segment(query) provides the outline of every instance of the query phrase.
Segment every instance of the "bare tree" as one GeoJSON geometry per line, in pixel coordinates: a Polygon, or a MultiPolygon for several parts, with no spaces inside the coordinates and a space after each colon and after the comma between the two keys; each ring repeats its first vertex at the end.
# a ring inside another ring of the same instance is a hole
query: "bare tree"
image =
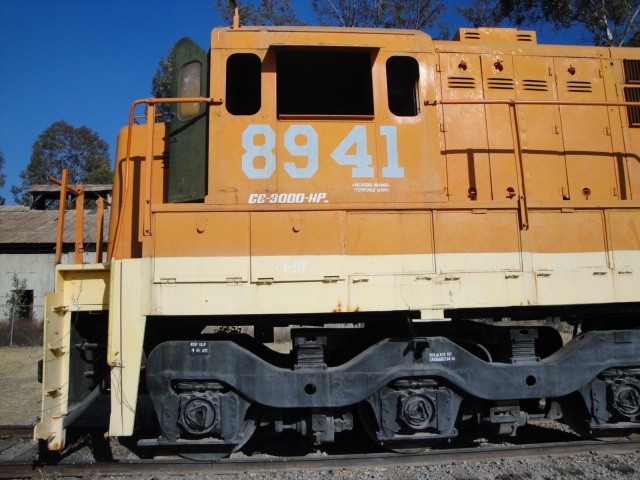
{"type": "MultiPolygon", "coordinates": [[[[310,0],[311,7],[316,14],[318,23],[325,26],[385,28],[401,28],[422,30],[437,29],[441,37],[447,35],[448,30],[440,19],[446,8],[445,0],[310,0]]],[[[239,4],[239,11],[243,24],[270,25],[305,25],[297,15],[289,0],[253,0],[239,4]]],[[[215,5],[221,16],[229,24],[232,20],[232,12],[226,0],[217,0],[215,5]]]]}
{"type": "MultiPolygon", "coordinates": [[[[304,25],[303,21],[299,19],[291,5],[290,0],[259,0],[251,2],[238,2],[239,6],[239,12],[242,23],[246,25],[272,25],[293,26],[304,25]]],[[[216,0],[215,6],[224,22],[231,24],[233,20],[233,11],[229,4],[228,0],[216,0]]]]}
{"type": "Polygon", "coordinates": [[[640,41],[638,18],[640,11],[640,1],[619,0],[470,0],[468,7],[457,7],[458,11],[474,26],[495,26],[506,20],[518,26],[525,25],[547,24],[559,29],[577,27],[585,31],[594,44],[613,47],[638,45],[640,41]]]}

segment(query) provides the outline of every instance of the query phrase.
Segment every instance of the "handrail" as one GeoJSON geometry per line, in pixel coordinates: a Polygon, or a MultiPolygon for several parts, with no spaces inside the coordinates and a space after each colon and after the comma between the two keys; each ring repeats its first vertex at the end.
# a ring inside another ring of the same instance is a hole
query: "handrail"
{"type": "Polygon", "coordinates": [[[76,198],[75,247],[75,263],[83,263],[83,256],[84,246],[83,241],[84,219],[84,188],[82,184],[78,184],[75,188],[67,185],[68,173],[68,169],[63,169],[62,174],[62,180],[57,180],[55,177],[49,176],[48,180],[61,186],[59,208],[58,225],[56,243],[56,251],[54,261],[57,264],[61,263],[62,247],[64,231],[64,220],[66,209],[66,191],[72,193],[76,198]]]}
{"type": "MultiPolygon", "coordinates": [[[[118,218],[115,231],[113,236],[114,240],[111,251],[112,259],[114,256],[121,238],[122,228],[124,218],[123,214],[129,194],[129,167],[131,160],[132,132],[135,118],[135,109],[138,105],[145,104],[151,106],[162,103],[167,103],[171,104],[180,103],[204,103],[212,105],[222,103],[221,100],[204,97],[186,97],[182,98],[150,98],[137,100],[132,103],[130,108],[127,135],[127,144],[124,163],[124,178],[121,199],[119,205],[118,218]]],[[[148,145],[146,156],[147,168],[150,170],[153,152],[152,146],[148,145]]],[[[151,124],[147,123],[149,129],[148,138],[153,139],[153,131],[155,122],[151,121],[151,124]]],[[[147,111],[147,122],[156,117],[147,111]]],[[[149,202],[147,210],[150,212],[150,197],[144,200],[149,202]]],[[[151,178],[147,178],[148,188],[150,188],[151,182],[151,178]]]]}
{"type": "Polygon", "coordinates": [[[440,105],[471,105],[475,104],[482,105],[548,105],[553,106],[557,105],[562,106],[618,106],[616,107],[631,106],[640,107],[640,102],[587,102],[575,101],[553,100],[521,100],[507,99],[499,100],[493,99],[489,100],[481,99],[456,99],[452,100],[437,100],[431,101],[425,100],[424,105],[427,106],[431,105],[435,106],[440,105]]]}
{"type": "Polygon", "coordinates": [[[104,224],[104,210],[105,204],[111,207],[111,203],[102,197],[100,196],[96,201],[97,205],[96,224],[96,242],[95,263],[100,263],[102,255],[103,236],[104,224]]]}
{"type": "Polygon", "coordinates": [[[524,177],[524,165],[520,131],[517,112],[517,106],[524,105],[561,106],[601,106],[606,107],[611,106],[618,107],[631,106],[640,107],[640,102],[590,102],[555,100],[526,100],[504,99],[454,99],[450,100],[434,100],[432,103],[425,99],[424,106],[451,105],[505,105],[510,107],[510,113],[514,128],[513,131],[513,139],[514,148],[517,154],[517,160],[516,164],[519,193],[518,200],[518,206],[520,221],[520,226],[523,231],[529,228],[527,199],[526,192],[526,183],[524,177]]]}
{"type": "MultiPolygon", "coordinates": [[[[79,184],[74,187],[67,184],[68,178],[68,169],[62,169],[62,180],[59,180],[52,176],[47,177],[49,181],[61,186],[59,206],[59,213],[57,226],[56,247],[54,263],[59,265],[61,262],[63,237],[64,233],[64,223],[66,208],[66,192],[69,192],[76,197],[76,202],[75,243],[75,252],[74,263],[79,264],[84,262],[83,254],[84,250],[84,196],[85,192],[83,184],[79,184]]],[[[102,244],[103,221],[104,215],[104,204],[110,205],[112,204],[100,196],[96,201],[98,205],[96,220],[96,263],[100,263],[102,244]]]]}

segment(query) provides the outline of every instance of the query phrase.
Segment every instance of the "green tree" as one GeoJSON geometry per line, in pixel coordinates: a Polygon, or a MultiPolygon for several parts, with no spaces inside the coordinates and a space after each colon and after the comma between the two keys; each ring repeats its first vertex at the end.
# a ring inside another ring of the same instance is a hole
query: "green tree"
{"type": "MultiPolygon", "coordinates": [[[[6,178],[5,174],[3,172],[5,161],[2,151],[0,151],[0,188],[3,188],[5,184],[6,178]]],[[[4,205],[5,203],[5,198],[1,196],[0,197],[0,205],[4,205]]]]}
{"type": "Polygon", "coordinates": [[[498,27],[505,18],[500,1],[490,0],[471,0],[467,7],[456,6],[456,10],[469,22],[471,26],[475,28],[482,27],[498,27]]]}
{"type": "Polygon", "coordinates": [[[27,280],[23,278],[22,279],[15,273],[13,273],[11,281],[11,290],[6,296],[6,308],[9,316],[13,314],[13,318],[22,318],[26,317],[28,307],[25,303],[26,299],[27,280]]]}
{"type": "MultiPolygon", "coordinates": [[[[171,98],[171,86],[173,71],[173,67],[174,45],[169,50],[166,57],[164,57],[159,60],[158,67],[152,79],[151,95],[155,98],[171,98]]],[[[170,104],[159,104],[157,108],[157,113],[163,114],[161,120],[164,120],[169,114],[170,104]]]]}
{"type": "Polygon", "coordinates": [[[638,18],[640,11],[640,2],[625,0],[602,0],[597,2],[593,0],[471,0],[468,7],[457,7],[458,11],[474,26],[497,26],[505,20],[518,26],[527,25],[545,24],[557,29],[577,27],[583,30],[595,45],[614,47],[625,46],[637,46],[640,41],[638,18]]]}
{"type": "Polygon", "coordinates": [[[68,180],[70,184],[84,183],[88,184],[111,183],[112,177],[107,143],[93,130],[85,126],[76,128],[64,121],[58,121],[49,126],[37,139],[33,144],[31,157],[27,167],[19,174],[23,184],[19,186],[12,186],[11,191],[17,203],[26,205],[30,202],[26,191],[31,185],[48,183],[47,176],[61,177],[63,169],[68,169],[68,180]]]}

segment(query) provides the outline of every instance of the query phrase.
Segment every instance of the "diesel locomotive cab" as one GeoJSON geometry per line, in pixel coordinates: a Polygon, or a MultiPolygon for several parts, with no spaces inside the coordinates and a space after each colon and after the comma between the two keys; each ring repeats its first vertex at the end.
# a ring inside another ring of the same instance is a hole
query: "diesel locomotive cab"
{"type": "Polygon", "coordinates": [[[538,45],[534,33],[512,29],[462,29],[454,41],[435,41],[420,31],[366,29],[247,27],[214,29],[208,54],[189,39],[179,40],[173,55],[173,99],[146,99],[147,123],[126,126],[119,135],[107,264],[59,266],[55,292],[47,296],[42,417],[35,434],[53,450],[64,448],[66,429],[78,426],[80,413],[98,413],[97,398],[108,405],[108,436],[135,436],[138,446],[171,448],[195,460],[214,460],[242,448],[257,427],[275,433],[296,432],[318,444],[334,441],[358,423],[379,446],[406,453],[424,449],[478,423],[493,425],[498,433],[513,434],[533,418],[561,419],[581,434],[603,439],[640,430],[640,175],[637,88],[640,50],[538,45]],[[156,122],[156,104],[171,104],[170,122],[156,122]],[[274,333],[286,328],[291,338],[277,351],[274,333]]]}

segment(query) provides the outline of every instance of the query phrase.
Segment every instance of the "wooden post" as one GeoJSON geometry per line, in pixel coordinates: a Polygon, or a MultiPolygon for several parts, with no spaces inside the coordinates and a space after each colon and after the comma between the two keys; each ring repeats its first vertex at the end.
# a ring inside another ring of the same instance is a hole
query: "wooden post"
{"type": "Polygon", "coordinates": [[[61,263],[62,247],[64,231],[64,219],[66,206],[67,184],[68,173],[67,169],[63,169],[62,174],[62,178],[60,183],[61,187],[59,201],[59,214],[57,226],[56,251],[54,263],[58,264],[61,263]]]}
{"type": "MultiPolygon", "coordinates": [[[[13,303],[11,304],[10,323],[11,323],[10,330],[10,345],[8,346],[12,347],[13,345],[14,328],[15,318],[14,320],[15,304],[13,303]]],[[[14,296],[14,300],[15,302],[15,298],[14,296]]]]}
{"type": "Polygon", "coordinates": [[[97,205],[96,222],[96,233],[95,240],[96,250],[95,263],[101,263],[101,258],[103,239],[103,231],[104,209],[104,200],[101,196],[96,201],[97,205]]]}
{"type": "Polygon", "coordinates": [[[84,189],[83,185],[77,185],[76,188],[77,191],[76,202],[75,243],[75,263],[80,264],[84,263],[83,255],[84,249],[83,239],[84,217],[84,189]]]}

